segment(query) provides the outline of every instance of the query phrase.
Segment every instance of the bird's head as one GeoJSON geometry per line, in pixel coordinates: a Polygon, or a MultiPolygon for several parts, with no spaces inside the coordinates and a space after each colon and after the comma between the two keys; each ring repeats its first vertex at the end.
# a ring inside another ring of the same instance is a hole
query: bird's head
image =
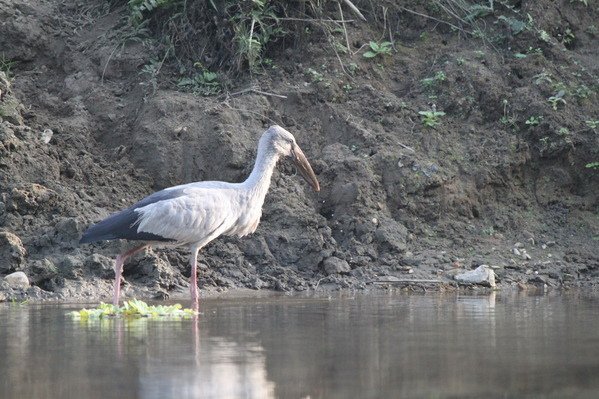
{"type": "Polygon", "coordinates": [[[319,183],[308,160],[297,143],[294,136],[288,131],[277,125],[273,125],[263,135],[268,141],[269,146],[281,156],[290,156],[293,160],[303,178],[308,182],[315,191],[320,191],[319,183]]]}

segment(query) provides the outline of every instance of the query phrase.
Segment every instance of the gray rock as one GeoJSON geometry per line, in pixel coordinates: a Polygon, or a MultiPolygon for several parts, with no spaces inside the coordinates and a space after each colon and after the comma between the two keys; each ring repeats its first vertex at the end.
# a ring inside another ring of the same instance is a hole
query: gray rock
{"type": "Polygon", "coordinates": [[[29,280],[24,272],[19,271],[10,274],[4,277],[4,281],[8,283],[11,288],[16,289],[27,289],[30,285],[29,280]]]}
{"type": "Polygon", "coordinates": [[[12,233],[5,231],[0,231],[0,273],[5,273],[21,269],[25,262],[26,251],[19,237],[12,233]]]}
{"type": "Polygon", "coordinates": [[[323,262],[323,266],[324,270],[327,275],[338,274],[344,274],[348,273],[352,270],[349,265],[346,261],[339,258],[333,256],[328,258],[323,262]]]}
{"type": "Polygon", "coordinates": [[[496,287],[495,274],[493,270],[487,265],[481,265],[476,269],[455,275],[454,278],[455,280],[460,282],[474,284],[478,284],[491,287],[492,288],[496,287]]]}
{"type": "Polygon", "coordinates": [[[379,226],[375,232],[375,238],[377,242],[388,249],[400,252],[404,252],[407,247],[407,243],[406,243],[408,232],[407,228],[401,224],[391,219],[386,219],[379,221],[379,226]]]}

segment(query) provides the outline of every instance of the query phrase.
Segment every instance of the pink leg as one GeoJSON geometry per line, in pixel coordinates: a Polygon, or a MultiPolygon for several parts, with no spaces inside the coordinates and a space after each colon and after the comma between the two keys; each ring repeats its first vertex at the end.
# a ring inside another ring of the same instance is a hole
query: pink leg
{"type": "Polygon", "coordinates": [[[117,256],[115,263],[115,277],[113,295],[113,303],[115,306],[119,306],[120,288],[121,279],[122,271],[124,263],[128,258],[147,247],[149,245],[143,245],[131,249],[117,256]]]}
{"type": "Polygon", "coordinates": [[[190,285],[190,290],[192,305],[192,309],[197,312],[199,309],[199,297],[197,283],[197,256],[199,249],[193,249],[190,259],[191,268],[190,285]]]}

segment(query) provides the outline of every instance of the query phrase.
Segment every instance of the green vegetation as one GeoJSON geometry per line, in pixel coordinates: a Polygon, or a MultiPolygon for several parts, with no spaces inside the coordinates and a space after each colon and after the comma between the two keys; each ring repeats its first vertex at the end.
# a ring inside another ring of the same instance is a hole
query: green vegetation
{"type": "Polygon", "coordinates": [[[311,68],[308,68],[305,73],[310,79],[312,83],[316,83],[320,82],[324,80],[324,78],[323,74],[311,68]]]}
{"type": "Polygon", "coordinates": [[[526,125],[531,126],[538,126],[543,118],[543,116],[532,116],[526,120],[525,123],[526,125]]]}
{"type": "Polygon", "coordinates": [[[7,79],[11,79],[11,72],[16,62],[9,59],[3,54],[1,55],[0,56],[0,71],[5,73],[7,79]]]}
{"type": "Polygon", "coordinates": [[[557,110],[559,104],[565,105],[567,103],[566,102],[563,97],[565,96],[565,91],[563,90],[558,91],[555,95],[548,98],[547,100],[551,105],[554,110],[557,110]]]}
{"type": "Polygon", "coordinates": [[[596,170],[599,170],[599,162],[592,162],[587,164],[586,163],[585,167],[588,168],[596,170]]]}
{"type": "Polygon", "coordinates": [[[576,38],[574,34],[570,28],[566,28],[562,36],[562,42],[566,45],[572,44],[576,38]]]}
{"type": "Polygon", "coordinates": [[[558,134],[563,136],[568,135],[570,134],[570,130],[568,128],[564,127],[560,127],[558,130],[558,134]]]}
{"type": "Polygon", "coordinates": [[[507,25],[511,32],[514,36],[517,35],[522,32],[528,28],[528,24],[527,23],[516,18],[511,17],[507,17],[503,15],[502,15],[497,18],[498,20],[503,22],[507,25]]]}
{"type": "Polygon", "coordinates": [[[438,111],[434,110],[423,111],[419,111],[418,114],[420,115],[422,124],[427,127],[434,127],[440,124],[440,118],[446,115],[445,112],[438,111]]]}
{"type": "Polygon", "coordinates": [[[532,79],[535,85],[540,85],[544,83],[552,84],[553,82],[551,76],[548,72],[544,71],[532,77],[532,79]]]}
{"type": "Polygon", "coordinates": [[[544,30],[539,30],[539,38],[543,41],[547,43],[551,43],[551,36],[544,30]]]}
{"type": "Polygon", "coordinates": [[[446,74],[442,71],[437,71],[434,76],[422,79],[421,78],[421,83],[425,89],[432,89],[436,87],[437,85],[446,80],[446,74]]]}
{"type": "Polygon", "coordinates": [[[196,63],[196,67],[200,68],[200,71],[195,74],[191,77],[186,77],[179,80],[177,86],[184,88],[196,94],[207,96],[217,94],[221,92],[222,88],[218,78],[218,74],[205,69],[198,63],[196,63]]]}
{"type": "Polygon", "coordinates": [[[370,40],[369,45],[370,50],[366,51],[363,55],[363,57],[368,58],[374,58],[380,56],[390,55],[392,51],[392,43],[387,41],[379,43],[370,40]]]}
{"type": "Polygon", "coordinates": [[[598,128],[599,128],[599,120],[586,120],[585,123],[588,127],[594,130],[598,128]]]}
{"type": "Polygon", "coordinates": [[[584,84],[580,84],[574,88],[573,95],[578,98],[581,99],[586,99],[592,94],[592,90],[587,86],[584,84]]]}
{"type": "Polygon", "coordinates": [[[237,64],[237,68],[241,69],[246,62],[250,71],[255,72],[262,62],[264,50],[265,46],[271,41],[279,37],[284,36],[286,32],[280,25],[276,14],[274,2],[270,2],[266,0],[252,0],[252,8],[247,12],[238,12],[231,17],[231,21],[233,22],[235,35],[234,39],[237,45],[235,57],[237,64]]]}
{"type": "Polygon", "coordinates": [[[510,115],[508,111],[509,102],[506,98],[502,101],[503,107],[503,114],[500,120],[501,123],[515,128],[517,120],[515,116],[514,115],[510,115]]]}
{"type": "MultiPolygon", "coordinates": [[[[273,67],[272,59],[267,56],[270,51],[278,51],[298,41],[305,41],[307,36],[312,35],[315,29],[321,29],[329,38],[336,32],[345,32],[345,26],[337,21],[331,19],[329,2],[283,2],[272,0],[257,0],[239,1],[231,0],[192,2],[181,0],[128,0],[130,28],[136,31],[137,40],[143,43],[151,43],[151,47],[155,49],[172,46],[173,50],[169,55],[169,63],[176,67],[180,74],[194,80],[197,73],[192,66],[195,61],[202,60],[206,70],[218,72],[220,77],[234,79],[237,74],[245,72],[258,73],[265,67],[273,67]]],[[[371,42],[371,50],[374,56],[391,53],[390,42],[375,43],[371,42]]],[[[341,48],[332,40],[328,40],[336,53],[341,48]]],[[[220,79],[222,86],[226,79],[220,79]]]]}
{"type": "Polygon", "coordinates": [[[197,313],[191,309],[182,309],[181,304],[169,305],[149,305],[140,300],[133,299],[124,302],[123,306],[119,307],[112,304],[101,303],[96,309],[82,309],[78,311],[74,311],[69,314],[74,318],[83,320],[92,319],[98,319],[112,317],[141,317],[156,318],[160,317],[181,318],[190,318],[197,313]]]}

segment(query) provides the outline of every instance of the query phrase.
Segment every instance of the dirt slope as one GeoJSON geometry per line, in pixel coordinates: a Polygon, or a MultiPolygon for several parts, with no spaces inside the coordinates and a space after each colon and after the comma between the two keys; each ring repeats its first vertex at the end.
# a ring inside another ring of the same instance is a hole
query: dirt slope
{"type": "MultiPolygon", "coordinates": [[[[237,95],[204,97],[175,90],[174,72],[166,67],[153,81],[141,72],[156,55],[141,41],[122,42],[122,28],[127,9],[89,0],[74,4],[49,1],[0,0],[0,55],[9,76],[0,83],[0,275],[23,269],[35,287],[23,293],[0,282],[0,300],[29,296],[79,300],[106,297],[110,292],[112,258],[126,244],[116,242],[79,246],[77,240],[88,225],[160,188],[198,180],[242,181],[251,169],[258,137],[267,125],[279,123],[295,134],[321,180],[322,192],[313,194],[289,163],[282,162],[275,174],[258,233],[245,239],[221,238],[201,252],[200,286],[207,291],[234,288],[293,290],[373,287],[382,281],[410,279],[444,279],[451,285],[450,273],[484,264],[494,266],[501,287],[551,287],[593,285],[598,281],[599,171],[584,166],[599,159],[599,83],[598,4],[572,1],[517,2],[515,10],[498,9],[485,20],[504,38],[496,42],[473,38],[402,8],[428,15],[429,10],[409,1],[387,1],[388,14],[358,2],[369,22],[348,23],[351,53],[335,54],[324,35],[315,30],[298,46],[269,53],[273,63],[260,74],[241,76],[231,93],[254,85],[262,91],[281,95],[285,98],[247,91],[237,95]],[[394,46],[392,53],[368,59],[362,56],[370,39],[388,38],[392,31],[394,46]],[[419,111],[444,111],[436,127],[424,126],[419,111]],[[530,27],[516,34],[515,21],[528,21],[530,27]]],[[[186,250],[151,250],[126,265],[127,294],[150,297],[186,292],[189,273],[186,250]]]]}

